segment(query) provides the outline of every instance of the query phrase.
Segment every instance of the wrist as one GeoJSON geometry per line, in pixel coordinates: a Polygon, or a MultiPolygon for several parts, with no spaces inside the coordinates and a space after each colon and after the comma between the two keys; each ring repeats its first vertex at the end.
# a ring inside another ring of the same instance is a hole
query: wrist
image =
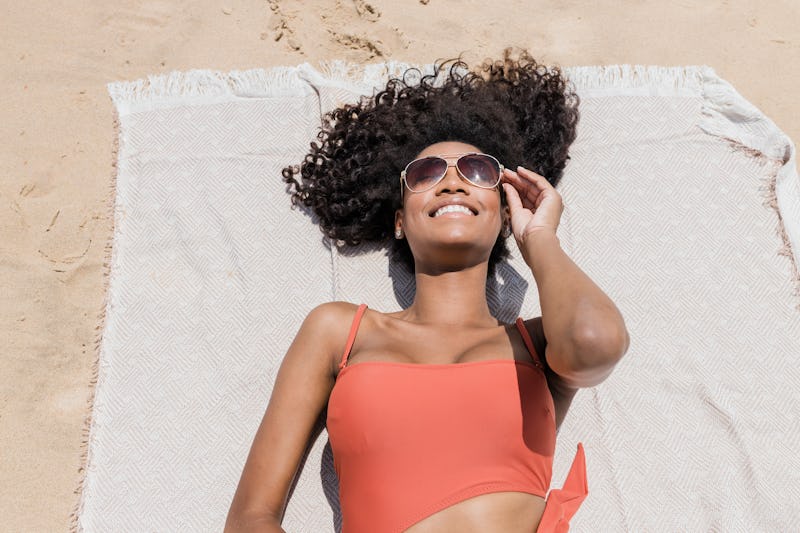
{"type": "Polygon", "coordinates": [[[545,241],[553,241],[560,243],[560,241],[555,231],[551,229],[535,229],[537,230],[530,231],[523,236],[520,243],[520,247],[536,246],[539,243],[545,241]]]}
{"type": "Polygon", "coordinates": [[[529,232],[523,236],[522,240],[518,243],[524,259],[530,268],[534,268],[533,261],[543,256],[548,254],[547,249],[554,247],[560,249],[560,241],[554,230],[546,229],[529,232]]]}

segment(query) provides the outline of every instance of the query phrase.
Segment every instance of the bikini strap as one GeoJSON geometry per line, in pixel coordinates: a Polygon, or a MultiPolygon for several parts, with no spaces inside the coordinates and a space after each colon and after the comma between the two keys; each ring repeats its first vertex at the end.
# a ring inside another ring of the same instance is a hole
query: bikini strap
{"type": "Polygon", "coordinates": [[[349,354],[352,348],[361,319],[367,307],[367,304],[361,304],[358,308],[352,322],[347,342],[339,367],[340,370],[345,367],[349,354]]]}
{"type": "Polygon", "coordinates": [[[532,357],[534,364],[543,370],[543,365],[537,352],[534,346],[531,338],[522,318],[518,317],[516,321],[516,324],[526,346],[532,357]]]}

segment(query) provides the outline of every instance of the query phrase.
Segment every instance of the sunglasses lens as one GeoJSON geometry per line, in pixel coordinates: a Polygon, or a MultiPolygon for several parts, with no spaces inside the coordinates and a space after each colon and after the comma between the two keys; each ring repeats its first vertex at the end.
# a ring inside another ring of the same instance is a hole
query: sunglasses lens
{"type": "Polygon", "coordinates": [[[465,178],[477,186],[481,187],[490,188],[496,186],[500,178],[500,168],[498,162],[493,158],[483,154],[464,155],[458,160],[457,165],[458,169],[465,178]]]}
{"type": "Polygon", "coordinates": [[[447,164],[446,160],[436,157],[428,157],[413,162],[406,168],[406,182],[409,188],[413,191],[421,191],[434,185],[447,171],[447,164]]]}

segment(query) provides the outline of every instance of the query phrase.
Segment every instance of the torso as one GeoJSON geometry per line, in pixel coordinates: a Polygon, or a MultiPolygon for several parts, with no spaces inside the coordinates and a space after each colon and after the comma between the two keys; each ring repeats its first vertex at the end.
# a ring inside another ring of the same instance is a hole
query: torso
{"type": "MultiPolygon", "coordinates": [[[[387,361],[416,364],[447,364],[494,359],[513,359],[530,362],[532,356],[528,351],[515,325],[501,325],[479,329],[459,330],[457,335],[453,335],[452,328],[422,326],[399,319],[397,313],[381,313],[368,309],[362,320],[353,349],[347,361],[347,367],[368,361],[387,361]]],[[[448,531],[492,533],[530,533],[536,529],[545,507],[545,498],[522,492],[496,492],[476,496],[454,504],[425,518],[407,529],[405,533],[439,533],[448,531]]],[[[558,382],[558,377],[548,368],[546,372],[548,383],[554,402],[557,430],[563,420],[576,390],[567,388],[558,382]]],[[[537,352],[543,360],[546,341],[542,332],[540,318],[525,321],[537,352]]],[[[339,356],[331,366],[338,372],[339,356]]]]}

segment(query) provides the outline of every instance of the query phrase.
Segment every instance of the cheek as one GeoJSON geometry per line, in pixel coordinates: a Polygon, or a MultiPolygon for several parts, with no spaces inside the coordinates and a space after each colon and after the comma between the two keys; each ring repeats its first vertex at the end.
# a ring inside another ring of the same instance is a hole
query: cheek
{"type": "Polygon", "coordinates": [[[406,195],[403,202],[402,210],[403,214],[402,218],[404,229],[413,231],[413,228],[417,226],[420,221],[424,221],[424,219],[428,218],[424,210],[425,203],[424,198],[420,198],[420,195],[406,195]]]}
{"type": "Polygon", "coordinates": [[[504,216],[505,206],[503,201],[499,193],[495,193],[495,196],[486,202],[487,207],[498,220],[502,223],[504,216]]]}
{"type": "Polygon", "coordinates": [[[418,229],[425,226],[425,223],[429,220],[428,216],[418,212],[407,212],[404,221],[407,232],[411,234],[415,234],[419,231],[425,231],[418,229]]]}

